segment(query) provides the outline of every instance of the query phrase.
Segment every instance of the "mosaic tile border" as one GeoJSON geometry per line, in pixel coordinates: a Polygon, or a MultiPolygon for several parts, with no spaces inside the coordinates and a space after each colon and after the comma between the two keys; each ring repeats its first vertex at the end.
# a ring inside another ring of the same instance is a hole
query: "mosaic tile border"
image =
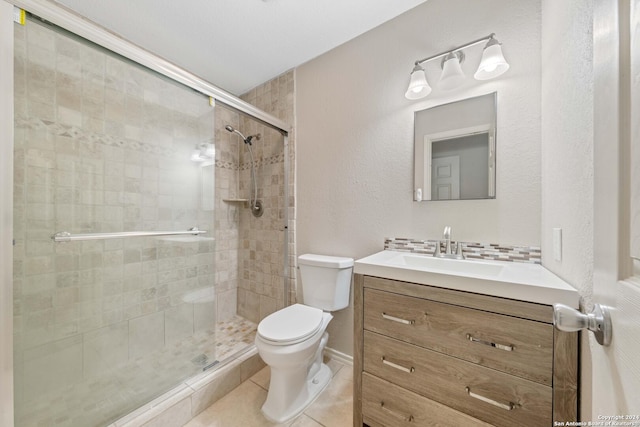
{"type": "Polygon", "coordinates": [[[237,170],[239,169],[237,163],[232,162],[228,161],[216,160],[215,163],[215,167],[221,169],[237,170]]]}
{"type": "MultiPolygon", "coordinates": [[[[461,242],[463,255],[468,259],[480,259],[537,264],[541,264],[541,251],[540,247],[530,246],[521,246],[503,245],[491,243],[461,242]]],[[[384,249],[389,250],[428,254],[433,255],[435,251],[435,246],[438,240],[425,240],[406,238],[385,238],[384,249]]],[[[452,246],[458,242],[452,241],[452,246]]]]}
{"type": "MultiPolygon", "coordinates": [[[[215,167],[217,168],[233,170],[248,170],[251,166],[251,162],[245,162],[240,165],[236,163],[228,161],[216,160],[215,163],[215,167]]],[[[264,165],[271,165],[280,163],[284,163],[284,154],[280,154],[272,156],[265,158],[260,158],[255,162],[257,168],[258,168],[264,165]]]]}
{"type": "Polygon", "coordinates": [[[157,145],[144,143],[130,139],[89,131],[78,127],[33,117],[28,117],[17,115],[15,118],[15,128],[21,129],[43,130],[55,135],[72,138],[81,143],[94,143],[146,153],[172,157],[176,155],[176,150],[169,148],[158,147],[157,145]]]}
{"type": "MultiPolygon", "coordinates": [[[[15,124],[16,128],[21,129],[44,130],[55,135],[73,138],[82,143],[94,143],[137,151],[145,153],[161,155],[171,157],[176,155],[176,150],[169,148],[158,147],[154,145],[116,136],[88,131],[78,127],[64,124],[53,121],[36,118],[17,115],[15,118],[15,124]]],[[[215,167],[223,169],[238,170],[248,170],[251,166],[251,162],[245,162],[241,164],[227,161],[215,160],[215,167]]],[[[256,160],[256,167],[284,163],[284,154],[278,154],[269,157],[256,160]]]]}

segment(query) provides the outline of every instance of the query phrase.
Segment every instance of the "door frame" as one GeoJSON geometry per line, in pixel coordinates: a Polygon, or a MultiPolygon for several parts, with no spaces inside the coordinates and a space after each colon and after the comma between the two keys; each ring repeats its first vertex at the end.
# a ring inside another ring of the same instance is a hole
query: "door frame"
{"type": "Polygon", "coordinates": [[[422,162],[422,174],[424,178],[422,179],[416,174],[415,179],[415,184],[414,194],[421,183],[423,193],[422,200],[431,200],[432,186],[432,145],[434,142],[482,133],[487,133],[489,138],[489,154],[487,159],[489,170],[488,187],[489,185],[489,198],[495,198],[495,166],[496,162],[495,153],[495,130],[492,134],[492,124],[484,124],[423,135],[422,148],[423,155],[422,162]]]}

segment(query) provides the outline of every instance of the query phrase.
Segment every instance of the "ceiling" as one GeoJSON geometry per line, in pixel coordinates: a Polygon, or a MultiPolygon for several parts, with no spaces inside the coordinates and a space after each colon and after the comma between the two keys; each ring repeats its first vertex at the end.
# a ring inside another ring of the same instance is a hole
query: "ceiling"
{"type": "Polygon", "coordinates": [[[130,41],[182,67],[232,94],[238,95],[324,53],[422,3],[427,0],[166,0],[54,0],[130,41]]]}

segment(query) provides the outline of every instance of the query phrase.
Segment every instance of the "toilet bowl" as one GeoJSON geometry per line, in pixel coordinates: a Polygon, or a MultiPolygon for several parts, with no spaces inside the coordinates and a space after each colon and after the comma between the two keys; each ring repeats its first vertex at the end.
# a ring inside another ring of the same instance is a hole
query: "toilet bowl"
{"type": "Polygon", "coordinates": [[[299,259],[305,304],[294,304],[269,315],[259,323],[255,343],[262,360],[271,368],[271,378],[267,398],[262,408],[262,412],[269,420],[279,423],[287,422],[304,411],[331,381],[331,372],[327,365],[322,362],[323,352],[328,340],[327,326],[333,317],[330,312],[344,308],[348,305],[353,259],[347,258],[316,255],[302,255],[299,259]],[[313,283],[313,289],[309,288],[313,283]]]}
{"type": "Polygon", "coordinates": [[[271,377],[267,399],[262,408],[264,415],[272,421],[280,423],[285,422],[298,415],[326,387],[331,377],[329,369],[322,361],[322,352],[329,336],[325,331],[332,315],[321,310],[299,304],[295,304],[277,312],[264,319],[259,326],[260,331],[256,336],[255,342],[261,357],[271,370],[271,377]],[[287,325],[296,329],[289,334],[282,333],[285,321],[287,325]],[[279,324],[278,333],[268,334],[276,324],[279,324]]]}

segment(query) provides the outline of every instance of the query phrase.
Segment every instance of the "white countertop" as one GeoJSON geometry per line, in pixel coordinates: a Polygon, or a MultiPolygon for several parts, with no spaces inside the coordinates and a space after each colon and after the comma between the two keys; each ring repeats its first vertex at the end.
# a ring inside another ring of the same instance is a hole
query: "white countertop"
{"type": "Polygon", "coordinates": [[[355,261],[354,273],[428,285],[438,287],[550,305],[558,302],[578,309],[579,295],[576,289],[542,266],[538,264],[484,260],[438,260],[436,264],[446,264],[446,269],[440,265],[430,266],[420,265],[420,257],[433,258],[429,255],[418,254],[407,252],[386,250],[355,261]],[[460,266],[467,271],[457,271],[455,266],[460,266]],[[419,261],[404,263],[404,259],[419,261]],[[474,272],[476,266],[479,272],[474,272]]]}

